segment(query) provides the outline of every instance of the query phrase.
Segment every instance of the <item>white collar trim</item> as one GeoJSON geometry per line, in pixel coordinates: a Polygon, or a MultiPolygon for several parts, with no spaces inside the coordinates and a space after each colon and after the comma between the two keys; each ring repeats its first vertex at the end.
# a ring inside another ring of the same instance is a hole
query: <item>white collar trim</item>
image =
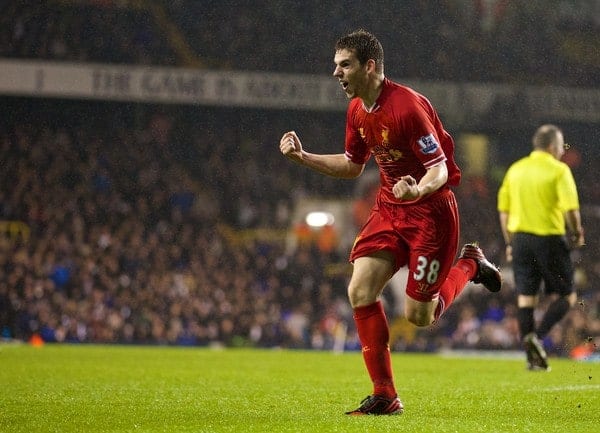
{"type": "Polygon", "coordinates": [[[362,105],[363,109],[368,113],[370,113],[375,112],[378,108],[379,110],[379,106],[376,101],[371,107],[367,107],[363,101],[362,105]]]}

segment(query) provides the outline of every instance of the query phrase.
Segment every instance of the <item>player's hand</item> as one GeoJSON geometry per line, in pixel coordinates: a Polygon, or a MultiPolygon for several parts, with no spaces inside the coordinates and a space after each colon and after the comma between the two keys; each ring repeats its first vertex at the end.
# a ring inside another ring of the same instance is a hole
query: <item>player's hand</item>
{"type": "Polygon", "coordinates": [[[302,153],[303,151],[301,142],[297,135],[293,130],[288,132],[284,133],[280,141],[280,145],[279,147],[282,154],[289,158],[298,162],[302,160],[302,153]]]}
{"type": "Polygon", "coordinates": [[[420,194],[417,182],[412,176],[402,176],[400,180],[393,186],[392,191],[395,197],[400,200],[414,200],[420,197],[420,194]]]}

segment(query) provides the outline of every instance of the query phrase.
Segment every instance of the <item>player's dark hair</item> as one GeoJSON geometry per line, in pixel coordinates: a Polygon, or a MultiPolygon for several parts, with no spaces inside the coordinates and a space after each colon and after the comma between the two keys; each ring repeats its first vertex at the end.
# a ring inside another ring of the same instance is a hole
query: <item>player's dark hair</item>
{"type": "Polygon", "coordinates": [[[533,147],[536,149],[546,149],[556,141],[558,134],[563,132],[556,125],[547,124],[539,127],[533,136],[532,141],[533,147]]]}
{"type": "Polygon", "coordinates": [[[361,65],[363,65],[370,59],[374,60],[376,64],[376,72],[383,72],[384,55],[383,48],[377,37],[363,29],[359,29],[342,37],[335,43],[335,51],[346,49],[354,52],[361,65]]]}

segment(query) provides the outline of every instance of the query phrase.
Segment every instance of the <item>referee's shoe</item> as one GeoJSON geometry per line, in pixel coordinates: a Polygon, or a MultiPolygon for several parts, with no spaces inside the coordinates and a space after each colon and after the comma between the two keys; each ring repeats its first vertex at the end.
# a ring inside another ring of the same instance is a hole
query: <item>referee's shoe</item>
{"type": "Polygon", "coordinates": [[[502,283],[502,278],[498,267],[487,260],[482,251],[476,243],[464,245],[459,256],[459,259],[473,259],[477,264],[477,274],[470,280],[475,283],[484,285],[490,292],[496,292],[500,291],[502,283]]]}
{"type": "Polygon", "coordinates": [[[543,344],[539,339],[536,334],[532,332],[526,335],[523,339],[523,345],[524,345],[527,357],[527,366],[530,371],[550,371],[551,369],[548,363],[548,358],[543,346],[543,344]]]}

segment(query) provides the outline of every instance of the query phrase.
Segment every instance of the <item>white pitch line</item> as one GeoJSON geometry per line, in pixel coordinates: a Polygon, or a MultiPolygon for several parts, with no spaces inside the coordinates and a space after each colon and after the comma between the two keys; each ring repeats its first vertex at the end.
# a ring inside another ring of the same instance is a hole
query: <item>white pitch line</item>
{"type": "Polygon", "coordinates": [[[544,391],[550,392],[563,391],[584,391],[589,390],[600,389],[600,384],[591,384],[587,385],[574,385],[560,386],[538,389],[532,389],[529,391],[533,392],[544,391]]]}

